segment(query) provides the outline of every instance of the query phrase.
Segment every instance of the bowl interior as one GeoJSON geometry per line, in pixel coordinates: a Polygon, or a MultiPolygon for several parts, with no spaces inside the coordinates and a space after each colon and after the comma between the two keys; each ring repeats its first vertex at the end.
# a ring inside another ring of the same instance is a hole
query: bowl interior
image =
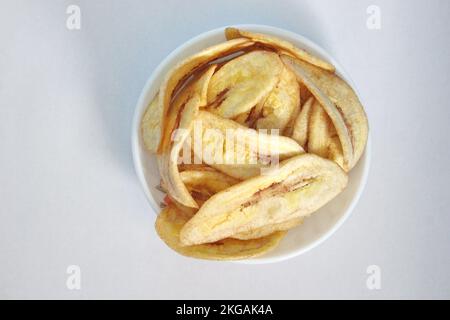
{"type": "MultiPolygon", "coordinates": [[[[306,219],[302,225],[291,230],[276,249],[261,257],[239,262],[244,263],[267,263],[285,260],[305,252],[318,245],[336,231],[349,215],[358,200],[366,181],[369,167],[370,151],[370,138],[366,149],[360,160],[350,173],[348,186],[343,192],[321,209],[306,219]]],[[[146,108],[157,92],[164,76],[172,66],[182,59],[212,45],[225,41],[224,28],[218,28],[195,37],[176,49],[156,68],[146,84],[139,99],[134,116],[132,130],[132,146],[133,156],[136,172],[152,209],[157,214],[160,210],[159,205],[163,199],[163,194],[155,188],[159,184],[160,179],[155,156],[146,151],[140,133],[140,122],[146,108]]],[[[295,33],[272,27],[259,25],[239,25],[240,28],[256,32],[264,33],[282,38],[291,42],[298,47],[306,50],[334,64],[338,75],[344,79],[357,91],[353,83],[339,64],[320,47],[308,39],[295,33]]]]}

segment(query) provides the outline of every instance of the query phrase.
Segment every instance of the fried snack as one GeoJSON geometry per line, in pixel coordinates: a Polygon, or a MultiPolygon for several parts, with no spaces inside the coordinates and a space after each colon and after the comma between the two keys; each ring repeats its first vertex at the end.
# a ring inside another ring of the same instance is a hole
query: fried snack
{"type": "Polygon", "coordinates": [[[354,161],[353,148],[351,136],[342,114],[336,106],[331,100],[315,83],[308,75],[300,61],[289,56],[283,54],[282,59],[288,66],[292,68],[298,79],[300,81],[305,85],[315,98],[323,107],[332,121],[340,140],[343,152],[344,164],[344,168],[347,172],[352,168],[354,161]]]}
{"type": "Polygon", "coordinates": [[[160,87],[157,104],[152,107],[153,111],[148,114],[152,119],[151,123],[157,125],[153,126],[147,126],[147,129],[152,128],[146,134],[153,139],[147,139],[149,143],[147,146],[151,152],[161,153],[161,143],[164,133],[166,115],[170,113],[170,102],[174,93],[183,81],[187,79],[197,70],[205,66],[208,62],[233,53],[254,44],[247,39],[236,39],[221,43],[205,49],[181,61],[168,72],[160,87]]]}
{"type": "Polygon", "coordinates": [[[201,194],[205,197],[209,198],[214,194],[226,189],[227,188],[238,183],[240,181],[232,177],[226,175],[220,172],[206,171],[197,171],[192,170],[188,171],[184,171],[180,173],[181,178],[184,183],[188,189],[192,193],[201,194]]]}
{"type": "Polygon", "coordinates": [[[161,124],[162,110],[161,105],[158,103],[159,97],[158,93],[150,103],[146,110],[142,119],[141,126],[142,138],[145,146],[147,150],[153,153],[156,153],[160,143],[161,135],[161,124]]]}
{"type": "Polygon", "coordinates": [[[186,163],[182,163],[178,165],[179,172],[186,171],[208,171],[217,172],[217,170],[207,165],[202,163],[198,164],[194,163],[184,164],[186,163]]]}
{"type": "Polygon", "coordinates": [[[316,100],[312,107],[310,118],[310,125],[308,135],[308,152],[316,154],[324,158],[327,158],[334,161],[343,167],[343,160],[342,149],[332,123],[327,114],[319,103],[316,100]]]}
{"type": "MultiPolygon", "coordinates": [[[[338,75],[328,72],[299,60],[294,61],[290,60],[291,67],[295,62],[297,73],[300,79],[316,98],[325,110],[332,121],[339,136],[344,156],[344,166],[347,171],[351,170],[359,160],[364,151],[368,137],[368,121],[363,107],[353,89],[343,80],[338,75]],[[347,129],[347,133],[349,137],[348,141],[344,134],[341,129],[341,121],[336,121],[335,110],[339,113],[347,129]],[[348,157],[348,143],[351,142],[352,156],[348,157]],[[334,104],[334,108],[330,107],[334,104]]],[[[286,62],[290,58],[281,58],[286,62]]]]}
{"type": "Polygon", "coordinates": [[[230,27],[225,29],[225,35],[228,40],[242,38],[246,38],[255,42],[264,44],[277,49],[282,52],[287,52],[290,56],[295,57],[301,60],[326,70],[334,72],[335,69],[333,65],[295,46],[289,42],[270,35],[262,34],[246,31],[239,29],[230,27]]]}
{"type": "Polygon", "coordinates": [[[206,201],[192,219],[188,221],[181,231],[180,236],[181,242],[186,245],[191,245],[212,242],[244,232],[251,231],[272,224],[280,223],[296,218],[308,215],[323,206],[343,190],[347,183],[347,174],[335,163],[312,154],[303,154],[282,162],[278,168],[273,168],[270,174],[258,176],[244,181],[216,194],[206,201]]]}
{"type": "Polygon", "coordinates": [[[262,103],[261,112],[256,107],[255,116],[256,118],[262,112],[261,116],[256,121],[256,129],[278,129],[281,134],[287,125],[296,109],[300,107],[300,96],[299,85],[295,75],[291,70],[284,66],[278,83],[268,96],[262,103]]]}
{"type": "Polygon", "coordinates": [[[296,141],[306,150],[307,148],[309,120],[311,114],[312,106],[314,102],[314,98],[310,97],[305,103],[302,107],[300,112],[295,120],[293,127],[292,138],[296,141]]]}
{"type": "Polygon", "coordinates": [[[285,159],[304,152],[299,144],[292,139],[287,137],[272,135],[261,133],[243,126],[232,120],[225,119],[206,111],[200,111],[198,115],[196,125],[202,129],[201,137],[202,141],[200,151],[194,147],[194,153],[207,164],[228,175],[238,179],[243,180],[260,174],[262,168],[271,164],[264,164],[264,159],[277,155],[280,160],[285,159]],[[227,149],[227,130],[231,130],[239,136],[230,142],[237,144],[231,149],[227,149]],[[226,159],[234,160],[227,163],[226,159]]]}
{"type": "MultiPolygon", "coordinates": [[[[180,176],[183,182],[197,203],[201,205],[213,195],[230,187],[238,183],[238,180],[219,172],[190,170],[181,172],[180,176]]],[[[278,231],[282,231],[290,229],[302,223],[303,218],[297,218],[278,224],[265,226],[261,228],[235,235],[231,238],[245,240],[260,238],[271,234],[278,231]]],[[[175,203],[172,204],[182,211],[185,216],[190,218],[195,215],[197,209],[188,208],[175,203]]],[[[161,187],[165,190],[163,182],[161,187]]]]}
{"type": "Polygon", "coordinates": [[[238,233],[233,235],[233,238],[243,240],[255,239],[263,237],[279,231],[286,231],[298,226],[302,224],[304,220],[304,217],[297,217],[287,221],[268,225],[249,231],[238,233]]]}
{"type": "Polygon", "coordinates": [[[206,70],[198,79],[185,88],[176,98],[172,107],[173,112],[167,117],[166,126],[166,130],[170,131],[171,136],[174,129],[179,129],[174,141],[163,139],[163,153],[157,156],[158,167],[160,172],[161,177],[172,199],[183,205],[189,207],[196,208],[199,206],[192,197],[179,176],[178,165],[178,156],[182,148],[185,141],[189,136],[193,121],[197,115],[201,106],[206,104],[206,93],[209,81],[216,67],[214,64],[206,70]]]}
{"type": "Polygon", "coordinates": [[[278,81],[284,66],[279,57],[276,53],[264,51],[253,51],[236,58],[224,64],[212,77],[208,90],[208,110],[225,118],[233,118],[250,110],[274,88],[278,81]]]}
{"type": "Polygon", "coordinates": [[[156,231],[161,239],[171,248],[175,251],[185,256],[202,259],[217,260],[232,260],[245,259],[262,255],[274,249],[279,243],[284,236],[286,232],[275,232],[270,235],[256,239],[247,240],[229,239],[224,239],[215,242],[191,246],[186,246],[180,242],[180,232],[190,217],[185,215],[181,210],[169,205],[159,214],[155,224],[156,231]]]}

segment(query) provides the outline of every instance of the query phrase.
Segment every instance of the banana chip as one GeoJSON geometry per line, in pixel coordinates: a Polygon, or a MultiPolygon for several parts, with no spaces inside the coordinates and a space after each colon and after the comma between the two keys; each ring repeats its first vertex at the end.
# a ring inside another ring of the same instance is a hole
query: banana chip
{"type": "Polygon", "coordinates": [[[217,170],[207,165],[202,163],[200,164],[191,163],[185,164],[186,163],[182,163],[178,165],[178,168],[180,172],[185,171],[208,171],[217,172],[217,170]]]}
{"type": "Polygon", "coordinates": [[[307,146],[308,134],[309,120],[312,108],[314,102],[314,98],[310,97],[303,106],[294,123],[292,135],[292,138],[298,142],[305,150],[307,146]]]}
{"type": "Polygon", "coordinates": [[[147,150],[153,153],[156,153],[160,143],[161,139],[161,125],[162,109],[158,101],[158,95],[156,95],[151,102],[147,108],[142,119],[141,126],[142,136],[145,147],[146,146],[147,150]]]}
{"type": "Polygon", "coordinates": [[[163,138],[166,117],[169,113],[170,102],[177,87],[195,71],[201,68],[211,61],[216,59],[233,53],[253,45],[253,43],[247,39],[236,39],[221,43],[203,50],[185,59],[179,63],[168,72],[160,88],[157,105],[153,108],[159,112],[153,115],[154,121],[160,123],[159,128],[160,132],[154,132],[154,141],[152,146],[158,144],[158,148],[157,152],[160,153],[161,151],[160,145],[163,138]]]}
{"type": "Polygon", "coordinates": [[[262,112],[262,116],[256,122],[256,129],[279,129],[281,134],[287,125],[296,109],[299,108],[300,100],[300,96],[299,85],[295,75],[291,70],[284,66],[280,76],[280,80],[276,86],[264,101],[261,108],[262,112]]]}
{"type": "Polygon", "coordinates": [[[313,65],[321,68],[326,70],[334,72],[335,69],[333,65],[317,57],[312,55],[305,51],[295,46],[289,42],[278,38],[273,36],[246,31],[239,29],[230,27],[225,29],[225,35],[228,40],[235,39],[243,38],[247,38],[255,42],[270,46],[280,50],[281,52],[285,51],[291,56],[295,57],[313,65]]]}
{"type": "Polygon", "coordinates": [[[337,107],[332,101],[316,84],[313,79],[309,77],[307,71],[303,68],[305,64],[299,60],[283,54],[282,59],[288,66],[290,66],[297,76],[299,80],[303,83],[314,96],[317,101],[321,104],[332,121],[340,140],[343,152],[344,164],[344,168],[347,172],[353,167],[354,161],[354,153],[351,135],[342,114],[337,107]]]}
{"type": "Polygon", "coordinates": [[[220,172],[206,171],[183,171],[180,175],[182,180],[190,192],[193,193],[202,194],[208,198],[214,194],[219,192],[239,182],[239,180],[226,175],[220,172]]]}
{"type": "Polygon", "coordinates": [[[343,152],[345,169],[349,172],[356,164],[364,151],[367,142],[368,134],[368,121],[364,110],[357,96],[351,87],[337,75],[326,71],[299,60],[293,60],[284,56],[283,61],[288,62],[297,72],[295,73],[320,103],[325,110],[332,121],[339,136],[343,152]],[[343,122],[345,129],[341,127],[343,122]],[[350,146],[351,148],[351,157],[350,154],[350,146]]]}
{"type": "Polygon", "coordinates": [[[180,240],[180,232],[190,217],[185,215],[183,212],[172,206],[168,206],[159,214],[155,224],[156,231],[161,239],[171,248],[175,251],[185,256],[196,258],[214,260],[232,260],[245,259],[262,255],[268,252],[276,247],[285,235],[285,232],[275,232],[268,236],[256,239],[249,240],[227,239],[222,239],[213,243],[190,246],[183,245],[180,240]]]}
{"type": "Polygon", "coordinates": [[[250,110],[274,88],[278,81],[283,68],[283,64],[276,53],[258,50],[248,53],[238,57],[224,64],[212,77],[208,91],[208,99],[209,111],[226,118],[233,118],[250,110]]]}
{"type": "Polygon", "coordinates": [[[243,180],[260,174],[261,169],[271,164],[264,164],[265,159],[270,159],[275,156],[282,160],[299,154],[303,152],[302,147],[292,139],[286,137],[261,133],[243,126],[232,120],[225,119],[206,111],[200,111],[197,118],[198,127],[202,128],[201,137],[202,140],[200,149],[194,147],[194,153],[207,164],[235,178],[243,180]],[[226,139],[229,133],[236,134],[230,139],[226,139]],[[233,144],[233,148],[228,148],[227,143],[230,142],[233,144]]]}
{"type": "Polygon", "coordinates": [[[291,229],[300,225],[303,223],[304,219],[303,217],[299,217],[279,223],[271,224],[249,231],[240,233],[233,235],[233,238],[243,240],[255,239],[263,237],[271,234],[278,231],[285,231],[291,229]]]}
{"type": "Polygon", "coordinates": [[[244,181],[216,194],[206,201],[196,214],[182,229],[180,235],[181,242],[186,245],[191,245],[212,242],[244,232],[251,231],[272,224],[280,223],[296,218],[308,215],[323,206],[343,190],[347,183],[347,175],[338,165],[331,161],[312,154],[303,154],[282,162],[278,168],[273,168],[270,174],[258,176],[244,181]]]}
{"type": "Polygon", "coordinates": [[[179,176],[178,165],[178,157],[185,141],[189,136],[193,121],[196,117],[199,111],[200,106],[206,104],[206,92],[209,81],[215,69],[214,64],[194,82],[183,90],[176,98],[173,104],[173,113],[168,116],[167,125],[166,130],[170,130],[170,136],[175,128],[180,129],[177,133],[174,142],[163,137],[163,153],[157,156],[158,167],[160,172],[161,177],[172,199],[183,205],[188,207],[197,208],[198,206],[179,176]]]}
{"type": "Polygon", "coordinates": [[[327,114],[319,103],[316,100],[312,107],[310,118],[310,123],[308,135],[308,152],[316,154],[320,156],[334,161],[343,167],[343,160],[342,149],[332,123],[327,114]]]}
{"type": "MultiPolygon", "coordinates": [[[[197,74],[197,76],[192,79],[188,85],[182,89],[176,97],[171,105],[170,112],[166,117],[164,132],[164,138],[162,142],[161,150],[164,151],[170,146],[173,131],[179,126],[180,117],[182,117],[188,102],[194,95],[197,95],[199,99],[198,104],[200,108],[207,104],[207,92],[210,80],[213,74],[216,69],[217,65],[212,65],[206,69],[203,73],[197,74]]],[[[193,114],[194,117],[197,114],[193,114]]],[[[189,120],[193,121],[193,118],[189,120]]]]}

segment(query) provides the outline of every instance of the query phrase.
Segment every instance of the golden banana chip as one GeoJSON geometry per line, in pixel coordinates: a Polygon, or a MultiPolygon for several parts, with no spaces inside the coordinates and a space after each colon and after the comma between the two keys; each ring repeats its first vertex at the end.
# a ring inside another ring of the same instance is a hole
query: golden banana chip
{"type": "Polygon", "coordinates": [[[274,168],[267,174],[248,179],[214,195],[206,201],[193,218],[187,222],[181,231],[180,236],[181,242],[186,245],[191,245],[212,242],[238,234],[307,215],[315,211],[327,203],[343,190],[347,183],[347,174],[335,163],[312,154],[303,154],[282,162],[278,168],[274,168]]]}
{"type": "Polygon", "coordinates": [[[292,138],[296,141],[305,149],[307,148],[308,132],[310,113],[311,115],[312,106],[314,102],[314,98],[310,97],[303,106],[294,123],[292,135],[292,138]]]}
{"type": "Polygon", "coordinates": [[[190,192],[193,193],[202,194],[208,198],[214,194],[223,190],[239,182],[239,180],[226,175],[220,172],[206,171],[184,171],[180,173],[180,175],[182,180],[190,192]]]}
{"type": "Polygon", "coordinates": [[[205,49],[185,59],[179,63],[168,72],[160,88],[159,92],[158,105],[155,109],[158,110],[159,121],[162,125],[160,127],[160,133],[156,133],[154,138],[158,143],[158,152],[160,152],[160,144],[163,138],[166,117],[169,112],[169,105],[175,90],[183,80],[187,79],[194,71],[204,66],[209,62],[220,57],[228,55],[247,47],[253,45],[253,43],[247,39],[234,39],[236,40],[227,41],[205,49]],[[160,140],[158,142],[158,135],[160,140]]]}
{"type": "MultiPolygon", "coordinates": [[[[358,161],[364,151],[367,142],[368,134],[368,121],[364,110],[356,94],[350,86],[336,74],[328,72],[299,60],[293,62],[291,58],[291,65],[296,64],[297,76],[303,79],[304,83],[320,103],[325,110],[332,121],[339,136],[343,152],[344,160],[344,164],[347,171],[351,170],[358,161]],[[345,135],[341,127],[342,121],[346,127],[348,138],[345,135]],[[335,110],[339,113],[342,120],[336,121],[335,110]],[[352,157],[348,156],[349,141],[351,145],[352,157]],[[330,103],[336,107],[331,108],[330,103]],[[315,89],[311,90],[312,86],[315,89]]],[[[290,60],[287,58],[283,58],[283,61],[290,60]]]]}
{"type": "Polygon", "coordinates": [[[209,81],[216,67],[214,64],[206,70],[197,80],[184,89],[175,99],[173,105],[173,111],[167,118],[165,130],[170,131],[170,137],[174,129],[178,129],[174,142],[167,140],[169,136],[169,132],[163,139],[163,153],[157,156],[158,167],[160,172],[161,177],[172,199],[187,207],[197,208],[198,206],[179,176],[178,165],[178,157],[185,141],[189,136],[193,121],[196,117],[199,111],[199,107],[206,102],[206,93],[209,81]]]}
{"type": "Polygon", "coordinates": [[[316,100],[312,107],[308,136],[308,152],[316,154],[320,156],[334,161],[343,167],[343,159],[342,150],[339,139],[337,136],[332,123],[327,114],[319,103],[316,100]]]}
{"type": "Polygon", "coordinates": [[[295,46],[289,42],[276,37],[263,34],[255,33],[235,28],[230,27],[225,29],[225,35],[228,40],[235,39],[243,38],[247,38],[255,42],[264,44],[273,47],[282,51],[287,51],[290,55],[302,60],[313,65],[329,71],[334,71],[335,69],[333,65],[317,57],[312,55],[305,51],[295,46]]]}
{"type": "Polygon", "coordinates": [[[198,103],[199,107],[205,106],[207,103],[207,92],[209,83],[213,74],[216,69],[217,65],[212,65],[206,69],[203,73],[198,74],[186,87],[181,90],[174,100],[170,107],[170,113],[166,116],[164,132],[164,138],[162,142],[161,150],[164,151],[170,146],[173,131],[179,126],[180,118],[184,112],[188,102],[195,94],[200,99],[198,103]]]}
{"type": "Polygon", "coordinates": [[[250,231],[238,233],[231,236],[236,239],[244,240],[255,239],[263,237],[271,234],[278,231],[286,231],[302,224],[304,220],[303,216],[298,218],[294,218],[290,220],[283,222],[272,224],[267,225],[250,231]]]}
{"type": "Polygon", "coordinates": [[[287,125],[296,109],[299,108],[300,100],[300,96],[299,85],[295,75],[291,70],[284,66],[281,73],[279,82],[263,102],[262,107],[262,116],[256,122],[256,129],[279,129],[281,134],[287,125]]]}
{"type": "Polygon", "coordinates": [[[197,118],[196,125],[194,129],[194,139],[196,135],[196,128],[201,129],[200,137],[201,141],[201,148],[196,148],[195,143],[193,146],[195,155],[205,163],[233,177],[241,180],[261,174],[261,169],[270,165],[263,163],[268,159],[276,158],[276,160],[288,158],[303,152],[303,150],[299,144],[292,139],[286,137],[261,133],[243,126],[232,120],[225,119],[206,111],[200,111],[197,118]]]}
{"type": "Polygon", "coordinates": [[[157,162],[162,181],[163,181],[168,193],[172,199],[185,206],[194,208],[198,208],[197,204],[190,194],[180,177],[178,169],[178,156],[186,139],[188,138],[190,131],[186,130],[192,125],[192,119],[198,111],[200,100],[199,95],[194,95],[185,105],[183,114],[180,123],[180,127],[186,129],[178,132],[175,142],[160,155],[157,156],[157,162]]]}
{"type": "Polygon", "coordinates": [[[225,118],[233,118],[250,110],[274,88],[278,81],[283,68],[283,64],[276,53],[259,50],[253,51],[238,57],[226,63],[215,73],[211,79],[208,91],[208,99],[209,111],[213,112],[225,118]]]}
{"type": "Polygon", "coordinates": [[[276,247],[284,236],[285,232],[277,232],[265,237],[249,240],[227,239],[222,239],[213,243],[190,246],[183,245],[180,240],[180,232],[190,217],[185,215],[183,212],[172,206],[168,206],[159,214],[155,224],[156,231],[161,239],[171,248],[175,251],[185,256],[196,258],[214,260],[232,260],[245,259],[262,255],[268,252],[276,247]]]}
{"type": "Polygon", "coordinates": [[[147,108],[142,119],[141,126],[143,142],[149,152],[156,153],[160,143],[161,139],[161,125],[162,109],[158,101],[158,93],[153,99],[147,108]]]}
{"type": "Polygon", "coordinates": [[[349,129],[346,125],[344,117],[337,107],[330,99],[316,84],[312,78],[310,78],[307,72],[302,66],[306,65],[299,60],[283,54],[282,59],[288,66],[290,66],[298,78],[308,89],[314,96],[316,100],[320,103],[327,113],[333,123],[340,140],[343,152],[344,164],[344,168],[347,172],[352,168],[354,161],[353,147],[352,140],[349,129]]]}

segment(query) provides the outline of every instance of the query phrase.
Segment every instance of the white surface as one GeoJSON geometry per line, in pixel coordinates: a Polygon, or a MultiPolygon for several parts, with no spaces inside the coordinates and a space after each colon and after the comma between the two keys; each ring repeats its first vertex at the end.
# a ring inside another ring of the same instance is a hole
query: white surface
{"type": "MultiPolygon", "coordinates": [[[[261,264],[278,262],[293,258],[314,248],[330,237],[343,223],[351,214],[361,195],[367,180],[370,163],[371,147],[370,139],[368,139],[367,147],[357,165],[351,171],[347,187],[335,199],[306,219],[304,223],[290,231],[276,249],[260,257],[239,261],[240,263],[261,264]]],[[[220,27],[201,34],[183,43],[172,52],[157,66],[145,85],[140,96],[134,113],[131,134],[131,140],[134,164],[136,172],[152,209],[156,213],[161,210],[159,205],[163,200],[164,194],[156,188],[160,183],[161,177],[157,165],[156,157],[147,151],[141,135],[141,124],[143,115],[158,91],[167,72],[178,63],[191,55],[211,46],[225,41],[224,28],[220,27]]],[[[299,48],[303,49],[331,63],[335,66],[337,74],[342,77],[355,89],[355,86],[342,67],[332,57],[316,44],[305,37],[283,29],[261,25],[245,25],[235,25],[241,29],[275,36],[292,43],[299,48]]]]}
{"type": "Polygon", "coordinates": [[[160,2],[136,1],[4,1],[0,3],[0,213],[0,298],[358,298],[450,298],[450,225],[448,188],[450,151],[447,137],[450,115],[450,49],[448,42],[450,35],[450,1],[282,1],[198,1],[193,2],[168,0],[160,2]],[[352,216],[333,237],[311,252],[283,263],[256,266],[198,261],[181,257],[166,249],[153,230],[154,219],[133,171],[129,140],[133,110],[140,91],[153,68],[176,46],[203,31],[233,23],[257,23],[278,26],[307,36],[329,51],[346,69],[361,91],[371,123],[372,161],[368,184],[352,216]],[[77,3],[82,9],[82,28],[78,32],[65,29],[66,6],[77,3]],[[382,30],[372,32],[366,28],[366,7],[371,4],[378,4],[382,11],[382,30]],[[82,290],[72,292],[66,288],[66,267],[73,264],[80,265],[82,272],[82,290]],[[380,265],[382,272],[382,289],[370,291],[366,286],[366,267],[373,264],[380,265]]]}

